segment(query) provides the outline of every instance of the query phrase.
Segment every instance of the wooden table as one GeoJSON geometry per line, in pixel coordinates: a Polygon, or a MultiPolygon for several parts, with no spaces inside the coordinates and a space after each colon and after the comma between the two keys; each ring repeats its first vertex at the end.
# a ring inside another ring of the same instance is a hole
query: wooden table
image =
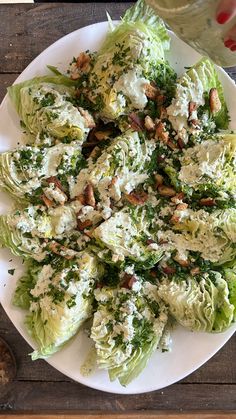
{"type": "MultiPolygon", "coordinates": [[[[221,411],[229,412],[236,411],[236,335],[231,339],[220,352],[215,355],[209,362],[182,381],[165,389],[147,394],[127,396],[110,394],[90,389],[71,380],[54,369],[42,360],[32,363],[29,356],[30,348],[16,330],[0,307],[0,335],[10,344],[16,357],[18,368],[17,377],[12,383],[0,388],[0,412],[4,414],[22,411],[26,413],[31,411],[38,412],[46,411],[52,413],[56,411],[73,412],[102,412],[124,413],[124,417],[129,419],[128,412],[136,412],[136,418],[141,418],[140,412],[179,412],[202,410],[206,412],[221,411]]],[[[89,24],[106,20],[106,9],[114,19],[118,19],[129,5],[124,3],[93,3],[81,4],[47,3],[31,5],[0,5],[1,24],[0,29],[1,49],[0,72],[0,100],[4,95],[6,89],[35,57],[48,46],[61,37],[72,31],[89,24]]],[[[218,415],[207,415],[208,418],[224,417],[222,412],[218,415]]],[[[203,413],[197,413],[194,418],[204,418],[203,413]]],[[[231,70],[232,77],[236,77],[236,71],[231,70]]],[[[170,415],[173,419],[177,417],[170,415]]]]}

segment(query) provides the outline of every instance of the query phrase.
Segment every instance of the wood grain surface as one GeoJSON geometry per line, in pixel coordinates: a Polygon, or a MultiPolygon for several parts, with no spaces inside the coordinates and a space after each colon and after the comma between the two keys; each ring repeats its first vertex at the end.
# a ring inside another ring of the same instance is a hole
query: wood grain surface
{"type": "Polygon", "coordinates": [[[132,413],[124,412],[126,413],[116,414],[117,413],[107,414],[106,412],[98,413],[94,412],[90,413],[86,413],[82,412],[74,414],[63,414],[57,413],[56,415],[48,414],[34,414],[32,413],[28,414],[2,415],[1,419],[53,419],[103,419],[105,416],[105,419],[236,419],[236,413],[230,413],[221,411],[210,413],[201,412],[195,413],[165,413],[156,411],[154,412],[132,413]]]}
{"type": "MultiPolygon", "coordinates": [[[[236,335],[231,339],[209,362],[180,382],[162,390],[140,395],[116,395],[90,389],[73,381],[48,365],[45,361],[40,360],[33,363],[28,355],[31,349],[16,330],[7,317],[2,308],[0,308],[0,334],[10,345],[15,354],[18,367],[17,376],[15,380],[8,384],[0,387],[0,415],[4,418],[8,418],[7,414],[19,412],[29,413],[28,417],[32,417],[31,412],[78,412],[85,418],[91,418],[91,412],[97,412],[93,418],[97,419],[103,417],[105,413],[113,412],[112,418],[140,419],[142,416],[148,419],[155,417],[162,419],[161,412],[165,412],[165,418],[177,419],[181,416],[172,414],[166,417],[167,412],[204,411],[209,414],[205,417],[203,412],[188,416],[182,416],[186,419],[201,419],[224,418],[226,412],[228,418],[235,418],[236,404],[236,335]],[[127,412],[133,412],[131,416],[127,412]],[[212,411],[222,411],[217,413],[212,411]]],[[[70,32],[84,26],[107,19],[105,11],[109,12],[114,19],[118,19],[131,3],[92,3],[82,4],[58,3],[44,3],[32,5],[0,5],[0,49],[1,53],[0,68],[0,102],[6,91],[6,87],[11,84],[24,69],[38,54],[55,41],[70,32]]],[[[229,74],[236,80],[236,69],[230,69],[229,74]]],[[[44,416],[49,419],[70,417],[58,415],[54,416],[44,416]]],[[[34,416],[35,419],[41,419],[41,416],[34,416]]],[[[15,419],[15,415],[10,418],[15,419]]]]}

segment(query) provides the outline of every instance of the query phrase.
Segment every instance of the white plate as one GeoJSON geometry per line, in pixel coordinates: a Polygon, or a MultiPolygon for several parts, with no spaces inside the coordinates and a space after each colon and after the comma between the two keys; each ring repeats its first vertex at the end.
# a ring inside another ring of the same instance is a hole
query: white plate
{"type": "MultiPolygon", "coordinates": [[[[80,368],[86,358],[90,345],[90,341],[82,332],[64,349],[50,358],[47,362],[69,377],[92,388],[114,393],[135,394],[157,390],[176,382],[195,370],[210,358],[224,345],[234,332],[236,327],[232,326],[226,333],[216,334],[193,333],[179,327],[172,333],[173,343],[171,353],[156,352],[152,357],[147,367],[139,377],[130,384],[127,388],[123,387],[117,382],[110,383],[107,372],[97,371],[92,375],[85,377],[81,375],[80,368]]],[[[107,31],[107,23],[103,22],[80,29],[60,39],[39,55],[23,72],[16,81],[20,82],[47,73],[46,65],[56,65],[61,71],[65,70],[72,57],[77,56],[80,51],[98,49],[107,31]]],[[[8,250],[4,249],[0,251],[0,297],[2,305],[11,320],[26,341],[34,348],[34,344],[28,335],[24,326],[24,313],[10,305],[17,278],[23,273],[23,267],[20,259],[12,256],[8,250]],[[16,268],[14,277],[8,274],[8,269],[16,268]]],[[[0,152],[15,146],[20,136],[19,119],[8,98],[6,96],[0,108],[1,127],[0,132],[0,152]]],[[[171,34],[172,38],[172,48],[168,58],[173,66],[179,74],[185,71],[184,66],[191,66],[201,57],[195,51],[171,34]]],[[[224,87],[226,100],[231,113],[231,119],[235,121],[231,128],[236,128],[236,94],[233,94],[236,88],[234,83],[223,70],[218,69],[220,78],[224,87]]],[[[10,201],[6,194],[0,193],[0,212],[4,214],[10,205],[10,201]]],[[[34,367],[37,368],[37,360],[34,367]]]]}

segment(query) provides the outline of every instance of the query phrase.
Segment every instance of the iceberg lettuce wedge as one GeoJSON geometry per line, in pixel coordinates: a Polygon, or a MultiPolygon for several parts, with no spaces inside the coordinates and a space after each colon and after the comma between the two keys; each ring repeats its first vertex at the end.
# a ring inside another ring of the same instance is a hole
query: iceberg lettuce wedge
{"type": "Polygon", "coordinates": [[[30,313],[26,317],[26,324],[28,331],[38,345],[38,349],[31,354],[33,360],[40,358],[47,358],[59,350],[65,344],[77,333],[81,326],[92,314],[93,292],[93,288],[103,272],[102,264],[98,264],[96,257],[86,252],[82,252],[72,261],[63,262],[63,268],[60,263],[52,265],[51,264],[39,265],[33,270],[29,270],[26,275],[19,281],[14,300],[15,304],[23,308],[29,308],[30,313]]]}
{"type": "Polygon", "coordinates": [[[227,329],[233,321],[235,307],[231,303],[229,299],[229,289],[226,281],[219,272],[210,271],[204,274],[196,280],[196,278],[190,277],[184,279],[176,277],[170,280],[165,278],[158,287],[158,295],[168,306],[171,314],[181,325],[193,331],[216,332],[221,332],[227,329]]]}
{"type": "Polygon", "coordinates": [[[185,210],[184,214],[177,210],[174,213],[178,220],[173,226],[172,230],[165,233],[166,238],[172,243],[173,247],[185,252],[187,251],[198,252],[203,259],[211,261],[215,265],[222,265],[227,262],[234,261],[236,257],[236,238],[235,231],[236,208],[230,208],[223,210],[215,210],[210,213],[203,210],[196,211],[189,209],[185,210]]]}
{"type": "Polygon", "coordinates": [[[44,258],[47,253],[55,249],[55,253],[59,252],[60,248],[63,250],[63,244],[57,249],[57,242],[54,242],[54,239],[61,241],[66,244],[68,243],[69,249],[65,248],[65,252],[69,251],[68,256],[73,256],[80,247],[76,242],[81,236],[80,232],[76,231],[77,223],[76,213],[82,205],[76,202],[72,202],[71,204],[63,205],[53,208],[47,208],[40,205],[30,205],[21,210],[17,210],[11,214],[0,216],[0,221],[1,233],[0,242],[1,246],[9,248],[13,254],[26,257],[31,257],[37,260],[44,258]],[[75,236],[76,252],[69,247],[72,245],[74,235],[75,236]]]}
{"type": "Polygon", "coordinates": [[[36,193],[37,196],[39,188],[41,188],[39,192],[43,193],[42,187],[42,183],[53,176],[57,176],[59,180],[63,179],[63,185],[66,185],[70,176],[76,171],[78,171],[82,163],[81,146],[76,142],[65,144],[60,143],[48,148],[43,148],[35,146],[22,146],[18,149],[0,154],[0,187],[10,194],[15,199],[28,201],[33,198],[36,193]]]}
{"type": "Polygon", "coordinates": [[[118,211],[107,220],[100,224],[94,231],[92,235],[96,242],[96,244],[102,249],[97,253],[100,258],[108,263],[116,263],[123,265],[125,261],[131,260],[141,269],[145,270],[151,268],[160,260],[163,255],[163,248],[153,241],[154,234],[152,230],[152,223],[154,215],[152,209],[147,206],[144,206],[139,208],[124,207],[122,210],[118,211]]]}
{"type": "Polygon", "coordinates": [[[134,109],[143,110],[147,103],[147,98],[145,94],[146,85],[153,81],[163,86],[167,80],[171,83],[171,79],[175,81],[175,74],[165,59],[165,50],[169,48],[169,37],[162,21],[144,1],[140,0],[132,8],[127,11],[120,24],[116,27],[110,23],[110,30],[101,48],[98,52],[96,56],[94,65],[89,75],[89,82],[88,87],[90,87],[89,98],[95,105],[101,117],[106,119],[113,120],[118,118],[134,109]]]}
{"type": "Polygon", "coordinates": [[[116,202],[120,200],[122,193],[129,193],[148,178],[149,166],[151,166],[152,156],[156,146],[154,141],[147,141],[143,135],[129,129],[128,131],[114,139],[98,158],[95,162],[91,161],[87,168],[81,170],[75,182],[71,182],[71,187],[70,194],[72,198],[82,194],[87,183],[91,183],[98,193],[101,200],[106,201],[111,198],[116,202]]]}
{"type": "Polygon", "coordinates": [[[8,92],[25,127],[29,133],[36,136],[40,134],[45,133],[59,139],[65,138],[72,140],[76,140],[82,143],[89,131],[94,125],[93,119],[89,113],[80,108],[75,107],[72,102],[75,97],[75,82],[64,76],[45,76],[43,77],[37,77],[31,80],[18,84],[12,86],[8,88],[8,92]]]}
{"type": "Polygon", "coordinates": [[[177,81],[176,92],[171,104],[167,109],[168,118],[172,124],[175,131],[187,142],[189,140],[183,132],[194,133],[202,132],[200,128],[214,129],[215,126],[221,129],[227,129],[229,124],[229,119],[227,107],[224,97],[223,90],[213,63],[208,58],[204,58],[192,67],[177,81]]]}
{"type": "Polygon", "coordinates": [[[91,338],[94,340],[97,353],[97,361],[99,368],[103,368],[108,369],[111,380],[119,379],[120,383],[125,386],[129,384],[131,380],[137,377],[145,367],[150,357],[157,347],[168,319],[166,307],[159,299],[157,293],[157,286],[145,281],[133,274],[132,278],[133,284],[128,288],[122,285],[117,289],[105,287],[95,290],[95,297],[98,303],[98,309],[94,315],[93,324],[91,330],[91,338]]]}
{"type": "Polygon", "coordinates": [[[34,257],[39,260],[45,258],[45,252],[42,245],[42,240],[38,237],[33,237],[23,233],[21,230],[16,228],[15,224],[14,215],[0,215],[0,229],[1,233],[0,242],[0,247],[4,247],[9,248],[14,255],[28,258],[30,257],[34,257]]]}
{"type": "Polygon", "coordinates": [[[227,268],[226,266],[224,269],[224,275],[228,285],[229,293],[229,299],[230,303],[234,306],[234,321],[236,321],[236,266],[234,262],[233,266],[227,268]]]}
{"type": "Polygon", "coordinates": [[[188,195],[198,199],[202,197],[210,197],[216,199],[216,204],[220,201],[229,201],[229,198],[234,199],[236,187],[236,135],[229,132],[223,132],[221,133],[212,135],[206,140],[192,147],[186,148],[179,159],[180,167],[178,171],[174,166],[166,165],[165,170],[166,174],[170,177],[171,183],[179,190],[181,190],[188,195]]]}

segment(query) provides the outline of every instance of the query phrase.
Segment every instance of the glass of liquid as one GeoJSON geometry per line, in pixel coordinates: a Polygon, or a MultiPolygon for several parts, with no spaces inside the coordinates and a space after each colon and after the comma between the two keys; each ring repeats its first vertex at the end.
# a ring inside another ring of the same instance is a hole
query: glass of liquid
{"type": "Polygon", "coordinates": [[[221,25],[216,22],[216,10],[220,0],[145,0],[176,34],[180,38],[191,46],[203,55],[209,57],[217,64],[224,67],[236,66],[236,52],[233,52],[224,46],[224,41],[225,34],[229,31],[232,26],[236,25],[236,17],[228,23],[221,25]]]}

